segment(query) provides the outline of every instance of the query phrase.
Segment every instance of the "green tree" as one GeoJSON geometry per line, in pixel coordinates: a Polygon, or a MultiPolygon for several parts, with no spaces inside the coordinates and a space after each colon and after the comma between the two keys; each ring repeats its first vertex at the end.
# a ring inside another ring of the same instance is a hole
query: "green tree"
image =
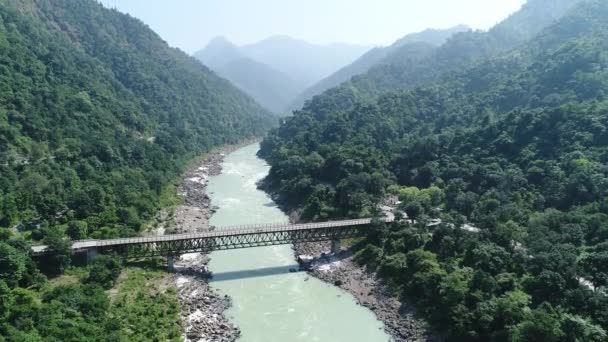
{"type": "Polygon", "coordinates": [[[64,269],[70,265],[71,261],[72,249],[71,250],[72,243],[66,237],[63,230],[59,226],[54,226],[46,230],[46,236],[44,239],[44,243],[49,247],[52,252],[51,259],[53,265],[59,272],[63,272],[64,269]]]}
{"type": "Polygon", "coordinates": [[[539,308],[532,311],[525,320],[514,327],[512,333],[512,341],[517,342],[557,342],[566,336],[561,325],[561,315],[548,304],[542,304],[539,308]]]}
{"type": "Polygon", "coordinates": [[[117,257],[104,255],[96,258],[96,259],[89,268],[89,274],[85,281],[88,283],[97,284],[105,289],[109,289],[113,287],[121,272],[122,266],[120,261],[117,257]]]}
{"type": "Polygon", "coordinates": [[[608,252],[601,252],[597,253],[591,253],[585,256],[579,261],[579,265],[583,272],[583,274],[588,280],[592,282],[595,287],[598,288],[602,286],[608,286],[608,252]]]}
{"type": "Polygon", "coordinates": [[[16,287],[26,271],[27,257],[20,251],[8,244],[0,241],[0,280],[2,280],[11,287],[16,287]]]}
{"type": "Polygon", "coordinates": [[[69,237],[73,240],[80,240],[85,239],[88,235],[88,225],[86,221],[70,221],[67,228],[66,232],[69,237]]]}

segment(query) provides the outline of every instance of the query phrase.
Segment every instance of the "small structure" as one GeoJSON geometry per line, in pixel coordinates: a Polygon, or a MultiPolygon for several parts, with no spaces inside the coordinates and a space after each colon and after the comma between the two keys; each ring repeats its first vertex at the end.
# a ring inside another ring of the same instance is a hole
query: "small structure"
{"type": "Polygon", "coordinates": [[[311,265],[315,258],[313,256],[309,255],[299,255],[297,259],[298,262],[302,268],[306,269],[310,268],[311,265]]]}

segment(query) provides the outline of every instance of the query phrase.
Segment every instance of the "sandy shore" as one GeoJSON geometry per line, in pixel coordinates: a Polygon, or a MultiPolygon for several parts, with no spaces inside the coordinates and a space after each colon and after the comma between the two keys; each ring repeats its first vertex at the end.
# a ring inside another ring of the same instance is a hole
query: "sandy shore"
{"type": "Polygon", "coordinates": [[[354,261],[352,253],[346,250],[336,255],[330,255],[330,242],[321,242],[319,243],[303,243],[294,245],[295,255],[306,255],[315,256],[316,258],[308,272],[319,279],[340,287],[353,295],[359,304],[365,306],[375,313],[378,319],[384,323],[385,331],[391,336],[392,340],[398,342],[441,341],[431,333],[426,322],[416,316],[414,308],[402,302],[388,291],[375,274],[366,271],[354,261]],[[321,257],[322,253],[326,253],[327,257],[321,257]]]}

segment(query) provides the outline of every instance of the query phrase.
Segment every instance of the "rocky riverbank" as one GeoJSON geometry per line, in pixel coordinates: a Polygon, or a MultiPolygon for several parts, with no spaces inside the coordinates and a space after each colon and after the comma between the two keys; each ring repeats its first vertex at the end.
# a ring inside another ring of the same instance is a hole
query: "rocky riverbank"
{"type": "Polygon", "coordinates": [[[177,272],[174,278],[180,303],[182,308],[182,319],[184,331],[183,337],[186,342],[193,341],[207,341],[222,342],[235,341],[240,335],[240,330],[225,317],[224,313],[231,305],[230,298],[218,295],[209,285],[209,274],[207,270],[208,256],[199,253],[185,254],[175,263],[177,272]]]}
{"type": "MultiPolygon", "coordinates": [[[[182,319],[184,331],[183,337],[186,342],[193,341],[225,342],[236,341],[240,334],[240,330],[225,317],[224,313],[231,305],[230,298],[219,295],[209,285],[208,280],[210,276],[207,267],[209,257],[200,253],[193,253],[181,256],[175,263],[176,272],[173,276],[182,310],[182,319]]],[[[213,150],[188,173],[177,187],[178,195],[183,198],[183,203],[175,208],[173,212],[164,212],[158,215],[160,223],[155,234],[168,234],[198,232],[210,230],[209,220],[217,208],[212,205],[211,200],[207,193],[207,185],[210,177],[219,175],[222,170],[222,163],[225,156],[239,148],[257,142],[253,140],[237,145],[229,145],[213,150]]]]}
{"type": "Polygon", "coordinates": [[[330,242],[315,243],[294,244],[295,255],[307,255],[315,257],[308,272],[319,279],[340,287],[350,293],[357,299],[358,303],[372,310],[380,321],[384,322],[385,330],[392,338],[396,342],[440,341],[440,339],[432,334],[428,328],[428,324],[416,316],[414,308],[400,301],[392,294],[388,290],[374,274],[370,273],[353,261],[352,252],[344,251],[336,255],[330,255],[330,242]]]}
{"type": "Polygon", "coordinates": [[[226,155],[242,147],[255,143],[256,139],[241,144],[235,145],[228,145],[218,148],[207,154],[203,160],[185,176],[182,182],[178,185],[177,190],[179,195],[183,200],[183,204],[177,207],[174,214],[174,222],[169,228],[168,233],[184,233],[205,231],[209,229],[209,220],[218,208],[213,206],[210,198],[207,193],[207,186],[209,178],[221,174],[222,170],[222,163],[226,155]]]}

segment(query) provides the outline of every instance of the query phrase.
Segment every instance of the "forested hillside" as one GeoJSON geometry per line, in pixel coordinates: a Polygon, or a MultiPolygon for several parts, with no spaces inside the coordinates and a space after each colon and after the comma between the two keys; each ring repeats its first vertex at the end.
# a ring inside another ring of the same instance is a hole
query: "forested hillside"
{"type": "Polygon", "coordinates": [[[332,99],[338,97],[351,99],[338,104],[345,107],[338,107],[334,109],[348,109],[351,103],[363,100],[373,100],[383,92],[408,89],[429,84],[436,81],[446,73],[455,72],[479,61],[505,52],[519,45],[537,34],[540,30],[560,18],[569,8],[583,0],[529,0],[521,9],[488,31],[474,31],[462,32],[454,35],[444,44],[437,48],[420,51],[410,44],[404,46],[392,52],[385,62],[372,68],[367,72],[350,80],[315,97],[311,101],[313,106],[318,106],[313,102],[318,102],[320,106],[326,106],[330,103],[337,105],[332,99]]]}
{"type": "Polygon", "coordinates": [[[85,220],[89,229],[75,238],[128,235],[137,231],[141,222],[155,213],[160,195],[167,183],[178,175],[188,160],[220,144],[235,142],[251,136],[262,134],[275,120],[251,99],[183,53],[171,48],[141,22],[118,12],[105,9],[94,1],[56,0],[5,0],[0,3],[0,193],[0,226],[11,227],[23,221],[34,221],[52,225],[67,220],[85,220]]]}
{"type": "MultiPolygon", "coordinates": [[[[373,96],[357,88],[357,81],[339,90],[328,92],[297,113],[264,140],[261,153],[273,167],[265,185],[280,194],[288,207],[301,208],[305,220],[376,215],[376,204],[391,194],[400,198],[400,207],[414,223],[399,223],[379,228],[357,259],[380,274],[403,298],[416,302],[423,313],[453,341],[599,341],[607,340],[608,274],[608,130],[608,2],[597,0],[583,1],[545,29],[520,24],[543,21],[532,15],[542,10],[565,10],[567,2],[532,1],[508,20],[526,32],[508,30],[503,23],[489,33],[514,42],[517,48],[500,53],[475,53],[478,62],[460,70],[452,70],[426,86],[373,96]],[[465,223],[480,229],[457,229],[465,223]]],[[[460,34],[433,54],[433,60],[446,51],[463,51],[454,44],[478,37],[485,41],[487,33],[460,34]]],[[[376,75],[373,92],[396,83],[409,88],[406,79],[376,75]]],[[[457,63],[471,59],[471,55],[445,54],[440,60],[457,63]]]]}
{"type": "Polygon", "coordinates": [[[294,102],[290,104],[289,110],[296,110],[301,108],[307,100],[309,100],[327,90],[337,86],[344,82],[348,81],[354,76],[363,74],[376,65],[385,64],[390,64],[395,59],[387,57],[403,47],[408,46],[408,51],[418,47],[424,50],[442,45],[451,37],[457,33],[471,30],[467,25],[458,25],[448,29],[428,29],[420,32],[409,34],[387,47],[381,47],[373,48],[351,64],[344,67],[306,90],[296,98],[294,102]]]}
{"type": "Polygon", "coordinates": [[[86,268],[65,269],[70,262],[69,239],[101,238],[139,234],[142,225],[156,213],[163,197],[171,190],[170,185],[191,159],[220,144],[235,143],[252,136],[261,136],[276,120],[251,99],[187,55],[170,47],[140,21],[103,7],[94,0],[0,0],[0,341],[181,341],[180,309],[175,291],[170,289],[151,290],[150,284],[162,281],[164,274],[149,270],[159,266],[150,261],[148,270],[128,269],[121,274],[121,260],[105,255],[86,268]],[[58,252],[39,267],[56,274],[68,270],[67,274],[48,281],[32,260],[29,239],[42,240],[58,252]],[[10,229],[15,227],[22,231],[17,233],[10,229]],[[112,297],[105,292],[112,288],[112,297]]]}

